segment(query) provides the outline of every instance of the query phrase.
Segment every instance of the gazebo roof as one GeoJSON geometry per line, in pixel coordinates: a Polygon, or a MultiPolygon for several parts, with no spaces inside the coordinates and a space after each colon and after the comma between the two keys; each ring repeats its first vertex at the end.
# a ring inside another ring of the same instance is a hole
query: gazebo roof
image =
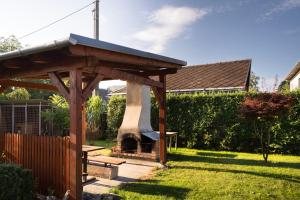
{"type": "Polygon", "coordinates": [[[174,73],[187,63],[184,61],[130,48],[73,34],[70,34],[69,38],[62,40],[56,40],[50,43],[33,47],[18,50],[2,54],[0,54],[0,79],[7,78],[48,78],[47,73],[53,71],[59,71],[61,76],[64,77],[64,73],[72,68],[81,68],[86,77],[93,76],[95,72],[92,68],[95,66],[107,67],[114,69],[145,76],[174,73]]]}
{"type": "Polygon", "coordinates": [[[82,195],[82,138],[85,138],[84,118],[83,105],[101,80],[119,79],[147,85],[151,87],[159,104],[160,156],[160,162],[166,163],[166,147],[165,142],[166,122],[165,118],[166,114],[166,108],[165,103],[166,99],[165,90],[166,83],[165,80],[166,74],[176,73],[186,62],[171,58],[112,44],[84,37],[77,35],[71,34],[68,39],[54,42],[48,44],[15,51],[0,55],[0,93],[13,86],[37,89],[43,89],[57,91],[65,97],[70,107],[70,144],[68,149],[69,153],[69,160],[66,164],[68,172],[66,174],[66,184],[70,189],[70,193],[71,199],[81,199],[82,195]],[[15,78],[24,79],[51,79],[51,84],[36,83],[31,81],[10,80],[15,78]],[[69,77],[69,85],[63,81],[63,77],[69,77]],[[159,80],[154,80],[149,77],[159,75],[159,80]]]}

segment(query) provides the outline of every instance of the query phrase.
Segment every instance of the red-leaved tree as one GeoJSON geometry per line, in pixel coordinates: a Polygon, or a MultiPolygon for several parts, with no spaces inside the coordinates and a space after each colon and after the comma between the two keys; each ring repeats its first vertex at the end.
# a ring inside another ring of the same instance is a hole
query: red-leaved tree
{"type": "Polygon", "coordinates": [[[240,112],[243,117],[251,121],[254,127],[255,133],[259,136],[260,140],[263,157],[266,163],[268,160],[268,156],[270,152],[270,144],[271,140],[272,128],[278,120],[279,118],[284,116],[288,111],[292,103],[291,97],[282,94],[274,93],[261,93],[254,97],[247,97],[244,101],[240,106],[240,112]]]}

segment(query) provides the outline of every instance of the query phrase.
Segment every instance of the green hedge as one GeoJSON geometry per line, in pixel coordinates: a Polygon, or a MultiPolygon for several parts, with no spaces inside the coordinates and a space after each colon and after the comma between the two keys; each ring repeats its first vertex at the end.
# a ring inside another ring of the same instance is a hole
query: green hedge
{"type": "MultiPolygon", "coordinates": [[[[221,93],[217,94],[193,94],[167,95],[167,130],[175,131],[179,131],[179,138],[180,146],[194,148],[221,150],[243,151],[248,152],[257,152],[260,147],[258,137],[254,135],[252,124],[240,117],[238,109],[241,102],[248,95],[256,95],[251,93],[244,93],[224,94],[221,93]]],[[[274,134],[272,146],[274,152],[281,153],[286,153],[299,154],[300,150],[300,134],[298,130],[300,130],[300,93],[288,93],[295,99],[290,114],[273,128],[274,134]]],[[[125,108],[125,97],[117,96],[113,96],[108,103],[108,127],[114,138],[116,136],[118,128],[121,124],[125,108]]],[[[152,127],[158,131],[158,106],[152,97],[151,119],[152,127]]]]}
{"type": "Polygon", "coordinates": [[[30,170],[26,170],[21,168],[21,167],[15,165],[5,164],[0,164],[0,199],[7,200],[33,200],[34,198],[34,179],[30,170]]]}

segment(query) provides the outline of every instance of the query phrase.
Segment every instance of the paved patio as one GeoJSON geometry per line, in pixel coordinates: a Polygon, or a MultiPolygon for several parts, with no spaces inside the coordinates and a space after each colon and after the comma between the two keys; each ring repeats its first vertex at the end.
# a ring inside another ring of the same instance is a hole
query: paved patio
{"type": "Polygon", "coordinates": [[[140,179],[142,179],[150,175],[154,169],[162,167],[161,163],[148,161],[129,159],[125,159],[126,163],[119,166],[119,177],[113,180],[98,178],[94,181],[88,183],[84,185],[83,190],[85,192],[93,194],[99,194],[108,193],[111,189],[119,186],[122,184],[129,182],[134,182],[140,179]]]}

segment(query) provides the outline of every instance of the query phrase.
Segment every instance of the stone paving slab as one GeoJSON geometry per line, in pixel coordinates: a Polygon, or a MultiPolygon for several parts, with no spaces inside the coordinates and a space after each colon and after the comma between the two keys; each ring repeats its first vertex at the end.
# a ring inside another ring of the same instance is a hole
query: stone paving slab
{"type": "Polygon", "coordinates": [[[83,188],[83,191],[88,193],[95,194],[99,194],[108,193],[111,189],[119,186],[122,184],[129,182],[134,182],[142,178],[150,175],[154,169],[163,167],[160,163],[156,162],[146,161],[142,160],[126,159],[126,163],[119,166],[119,175],[116,179],[112,180],[100,178],[97,177],[95,181],[85,184],[83,188]]]}

